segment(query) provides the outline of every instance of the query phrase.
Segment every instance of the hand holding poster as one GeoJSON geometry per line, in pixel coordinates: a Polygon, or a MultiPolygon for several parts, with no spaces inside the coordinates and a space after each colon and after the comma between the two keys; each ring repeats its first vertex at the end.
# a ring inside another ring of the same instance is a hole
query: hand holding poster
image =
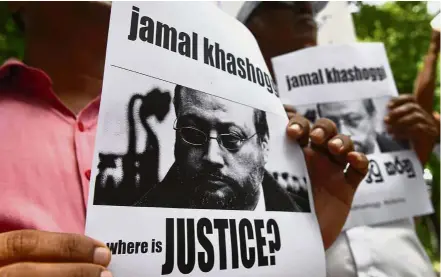
{"type": "Polygon", "coordinates": [[[305,276],[325,276],[322,240],[313,208],[308,174],[300,147],[286,139],[287,119],[262,56],[252,35],[238,22],[209,3],[115,2],[112,7],[102,95],[87,214],[86,233],[107,243],[113,254],[110,268],[115,276],[208,275],[232,274],[243,276],[305,276]]]}
{"type": "Polygon", "coordinates": [[[356,226],[373,224],[430,213],[432,209],[423,177],[422,167],[414,152],[410,150],[409,142],[396,140],[389,135],[383,121],[388,112],[387,105],[391,97],[398,95],[383,45],[379,43],[359,43],[339,46],[324,46],[305,49],[274,58],[273,62],[280,94],[284,104],[294,106],[297,111],[313,122],[320,118],[327,118],[333,121],[340,132],[350,136],[354,143],[355,150],[367,154],[370,161],[370,171],[356,193],[349,217],[346,222],[345,228],[356,226]]]}

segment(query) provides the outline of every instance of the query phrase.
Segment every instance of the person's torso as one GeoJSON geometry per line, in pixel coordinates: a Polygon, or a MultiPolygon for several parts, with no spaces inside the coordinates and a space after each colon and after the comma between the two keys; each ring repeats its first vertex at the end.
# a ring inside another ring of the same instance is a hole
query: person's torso
{"type": "Polygon", "coordinates": [[[0,151],[1,160],[0,165],[0,232],[21,229],[35,229],[49,231],[83,233],[84,228],[89,182],[85,173],[91,169],[99,101],[93,102],[77,116],[70,112],[58,99],[52,91],[50,85],[45,84],[43,72],[18,64],[7,64],[0,68],[0,132],[1,136],[0,151]]]}
{"type": "Polygon", "coordinates": [[[436,277],[430,261],[425,252],[419,240],[413,225],[411,219],[403,219],[374,226],[363,226],[352,228],[342,233],[330,248],[326,251],[327,267],[327,277],[436,277]]]}

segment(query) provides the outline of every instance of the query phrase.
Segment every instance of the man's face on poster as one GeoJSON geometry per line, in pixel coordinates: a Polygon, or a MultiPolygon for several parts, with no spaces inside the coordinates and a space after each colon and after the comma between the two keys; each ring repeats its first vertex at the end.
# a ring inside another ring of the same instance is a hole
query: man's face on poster
{"type": "Polygon", "coordinates": [[[362,100],[354,101],[342,103],[325,103],[319,105],[320,111],[320,116],[332,120],[337,126],[339,132],[350,136],[354,143],[355,150],[366,154],[373,154],[376,136],[374,115],[367,110],[366,103],[362,100]]]}
{"type": "Polygon", "coordinates": [[[192,195],[192,208],[224,209],[254,209],[259,197],[259,188],[262,182],[266,160],[267,140],[261,141],[256,133],[256,128],[254,120],[254,109],[200,92],[191,90],[187,88],[182,88],[180,99],[175,99],[179,104],[176,111],[177,116],[176,129],[175,157],[181,179],[192,195]]]}

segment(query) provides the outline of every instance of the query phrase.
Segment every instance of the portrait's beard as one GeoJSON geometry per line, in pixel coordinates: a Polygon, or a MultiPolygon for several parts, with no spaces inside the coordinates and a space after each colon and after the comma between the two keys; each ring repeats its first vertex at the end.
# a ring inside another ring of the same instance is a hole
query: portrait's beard
{"type": "Polygon", "coordinates": [[[260,195],[260,191],[259,189],[261,185],[263,177],[263,173],[255,172],[249,175],[243,182],[239,183],[231,179],[228,179],[228,185],[223,186],[218,188],[214,187],[207,181],[206,177],[198,178],[194,179],[194,184],[195,184],[193,196],[191,199],[190,204],[192,208],[214,209],[237,210],[254,210],[259,200],[260,195]]]}
{"type": "Polygon", "coordinates": [[[182,151],[183,147],[182,142],[177,138],[174,151],[178,174],[182,188],[185,193],[182,197],[187,199],[189,208],[202,209],[218,209],[241,210],[254,210],[259,200],[261,187],[265,171],[263,156],[254,160],[254,167],[246,169],[250,172],[244,179],[239,180],[233,176],[227,176],[221,172],[221,169],[215,165],[207,163],[201,165],[201,168],[197,169],[193,168],[198,162],[189,161],[188,153],[182,151]]]}
{"type": "Polygon", "coordinates": [[[201,172],[190,174],[191,170],[182,170],[178,169],[182,185],[189,189],[188,197],[189,203],[189,208],[200,209],[214,209],[237,210],[254,210],[259,200],[260,194],[260,187],[262,183],[264,174],[264,170],[263,166],[256,166],[250,175],[247,176],[245,180],[237,181],[214,170],[206,169],[201,172]],[[211,175],[219,176],[225,184],[221,186],[213,185],[209,180],[211,175]]]}

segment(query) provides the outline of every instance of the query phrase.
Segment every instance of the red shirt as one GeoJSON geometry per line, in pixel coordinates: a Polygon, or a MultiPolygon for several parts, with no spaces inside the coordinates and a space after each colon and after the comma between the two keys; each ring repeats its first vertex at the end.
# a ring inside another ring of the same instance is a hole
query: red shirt
{"type": "Polygon", "coordinates": [[[99,104],[99,97],[90,103],[77,115],[68,109],[53,92],[51,79],[41,70],[27,66],[15,60],[9,60],[0,69],[0,212],[0,232],[21,229],[33,229],[62,232],[84,233],[86,208],[89,186],[87,175],[91,167],[99,104]]]}

